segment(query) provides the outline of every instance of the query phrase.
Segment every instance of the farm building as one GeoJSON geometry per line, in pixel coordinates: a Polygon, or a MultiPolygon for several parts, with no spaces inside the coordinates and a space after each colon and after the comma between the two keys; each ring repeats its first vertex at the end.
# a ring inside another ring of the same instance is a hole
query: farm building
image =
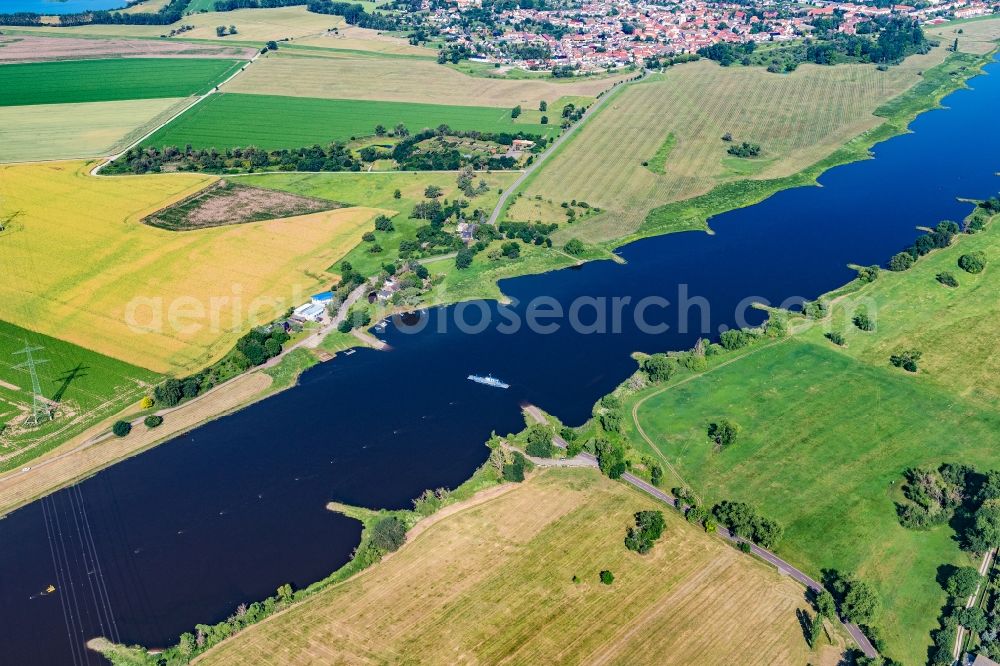
{"type": "Polygon", "coordinates": [[[332,302],[334,298],[334,295],[332,291],[327,291],[316,294],[311,297],[311,303],[313,304],[325,306],[332,302]]]}
{"type": "Polygon", "coordinates": [[[297,307],[293,312],[293,318],[302,321],[309,321],[318,322],[322,320],[326,312],[326,306],[321,304],[310,302],[297,307]]]}

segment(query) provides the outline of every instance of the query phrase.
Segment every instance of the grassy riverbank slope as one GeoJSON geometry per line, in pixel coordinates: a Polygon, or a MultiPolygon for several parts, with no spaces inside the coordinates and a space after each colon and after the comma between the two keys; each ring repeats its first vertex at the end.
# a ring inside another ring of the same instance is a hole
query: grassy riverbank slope
{"type": "Polygon", "coordinates": [[[968,464],[983,470],[1000,467],[1000,397],[995,380],[1000,369],[1000,349],[993,331],[1000,320],[1000,272],[991,267],[979,275],[967,274],[956,266],[959,255],[981,249],[994,261],[1000,257],[1000,225],[995,222],[984,233],[960,237],[953,247],[927,255],[906,273],[889,273],[836,301],[831,318],[785,340],[757,348],[728,364],[627,396],[624,410],[634,418],[626,430],[637,450],[664,461],[709,504],[726,498],[750,502],[785,526],[785,535],[776,551],[817,578],[824,568],[854,574],[876,586],[884,609],[875,624],[884,636],[887,654],[903,663],[923,663],[945,594],[937,581],[939,566],[972,564],[968,555],[960,550],[948,525],[921,532],[900,527],[894,507],[905,468],[950,462],[968,464]],[[743,429],[737,443],[719,450],[706,435],[708,423],[728,417],[743,429]],[[890,366],[889,356],[907,348],[923,352],[917,374],[890,366]],[[864,333],[850,322],[862,305],[877,319],[876,331],[864,333]],[[934,277],[945,270],[957,276],[959,287],[946,287],[934,277]],[[843,333],[847,345],[838,347],[823,336],[828,330],[843,333]]]}
{"type": "Polygon", "coordinates": [[[666,508],[636,491],[603,478],[592,470],[548,470],[480,504],[452,513],[426,528],[391,557],[361,575],[326,590],[219,645],[197,661],[204,664],[356,663],[360,662],[481,663],[695,663],[836,663],[838,651],[829,647],[810,653],[795,612],[808,607],[801,587],[667,511],[667,533],[647,556],[627,551],[622,539],[635,511],[666,508]],[[606,569],[614,573],[614,584],[602,585],[597,574],[606,569]]]}

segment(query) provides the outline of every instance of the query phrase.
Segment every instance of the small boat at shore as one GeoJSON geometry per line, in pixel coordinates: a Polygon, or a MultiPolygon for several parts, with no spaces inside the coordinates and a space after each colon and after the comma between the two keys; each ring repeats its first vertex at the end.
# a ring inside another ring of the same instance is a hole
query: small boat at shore
{"type": "Polygon", "coordinates": [[[483,376],[475,375],[469,375],[467,379],[474,382],[495,388],[506,389],[510,387],[510,385],[490,375],[483,376]]]}

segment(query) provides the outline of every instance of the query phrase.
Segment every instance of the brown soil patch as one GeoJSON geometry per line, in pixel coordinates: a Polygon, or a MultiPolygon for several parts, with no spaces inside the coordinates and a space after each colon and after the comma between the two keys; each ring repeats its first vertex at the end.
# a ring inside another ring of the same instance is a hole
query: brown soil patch
{"type": "Polygon", "coordinates": [[[34,35],[0,35],[0,63],[31,62],[95,58],[117,57],[134,58],[138,57],[205,58],[227,57],[245,59],[253,57],[255,50],[249,47],[217,45],[204,45],[174,41],[115,39],[94,39],[67,37],[53,37],[34,35]]]}
{"type": "Polygon", "coordinates": [[[185,199],[146,218],[143,223],[160,228],[177,231],[205,228],[303,215],[340,208],[343,204],[323,199],[306,197],[284,192],[242,185],[222,179],[207,188],[185,199]]]}

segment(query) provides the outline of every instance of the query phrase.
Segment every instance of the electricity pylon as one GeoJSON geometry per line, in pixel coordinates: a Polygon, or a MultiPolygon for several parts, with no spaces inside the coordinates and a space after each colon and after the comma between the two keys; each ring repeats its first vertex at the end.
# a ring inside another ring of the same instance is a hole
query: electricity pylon
{"type": "Polygon", "coordinates": [[[13,367],[13,369],[26,369],[31,377],[33,401],[31,413],[24,423],[29,427],[36,427],[53,418],[51,406],[42,394],[36,368],[37,366],[48,362],[48,359],[36,359],[32,353],[43,350],[43,347],[36,346],[32,347],[25,340],[25,348],[15,352],[14,355],[24,355],[26,361],[13,367]]]}

